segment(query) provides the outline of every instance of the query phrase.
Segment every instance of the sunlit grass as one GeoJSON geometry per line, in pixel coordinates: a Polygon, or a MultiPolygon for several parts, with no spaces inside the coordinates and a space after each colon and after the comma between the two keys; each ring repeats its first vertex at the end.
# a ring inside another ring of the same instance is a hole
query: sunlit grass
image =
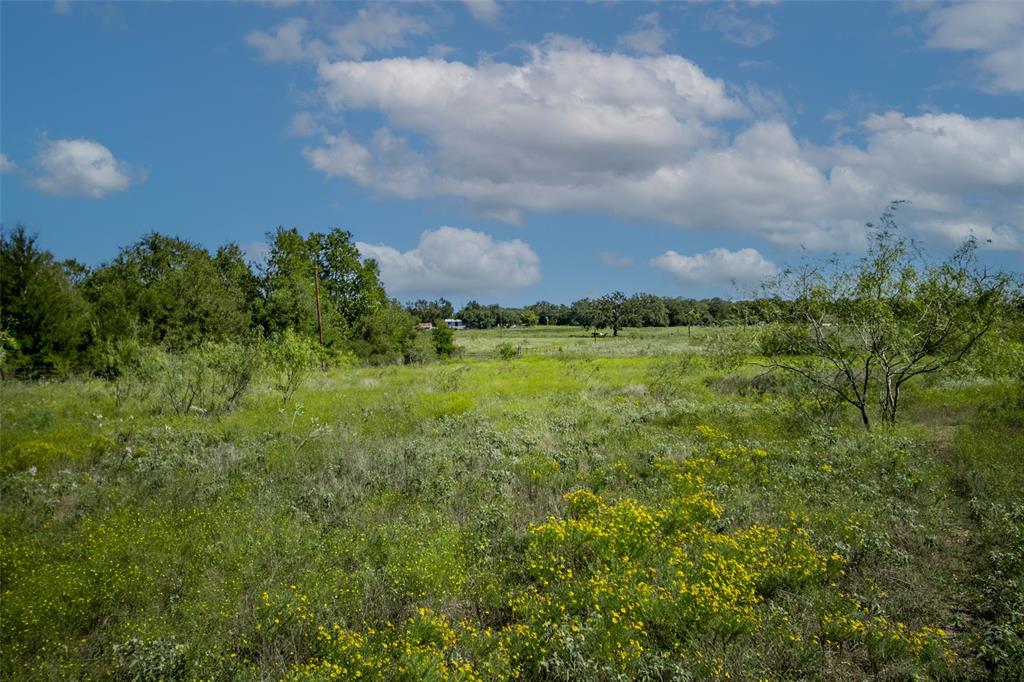
{"type": "Polygon", "coordinates": [[[316,374],[288,401],[261,384],[230,414],[170,416],[160,409],[159,396],[118,408],[103,381],[3,385],[0,578],[3,592],[3,675],[8,678],[123,677],[145,679],[308,677],[419,679],[690,677],[701,679],[983,677],[1015,665],[1013,574],[1022,571],[1010,544],[1022,477],[1020,417],[1012,381],[967,378],[923,384],[908,395],[906,423],[866,434],[847,411],[828,416],[803,397],[759,383],[760,368],[718,356],[706,344],[744,330],[653,330],[594,340],[578,329],[534,329],[460,333],[465,358],[429,365],[339,368],[316,374]],[[986,605],[998,627],[982,651],[974,603],[986,605]],[[524,349],[512,360],[494,358],[494,349],[514,338],[524,349]]]}

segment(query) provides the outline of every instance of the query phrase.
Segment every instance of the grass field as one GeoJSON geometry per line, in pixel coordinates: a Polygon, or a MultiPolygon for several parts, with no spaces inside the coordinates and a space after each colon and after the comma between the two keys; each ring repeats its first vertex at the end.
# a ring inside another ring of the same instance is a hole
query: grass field
{"type": "Polygon", "coordinates": [[[3,384],[1,491],[2,675],[5,679],[521,679],[532,680],[1019,679],[1024,673],[1024,405],[1018,384],[966,374],[914,387],[901,425],[864,432],[846,410],[823,411],[811,397],[766,376],[741,353],[746,330],[625,330],[618,338],[595,338],[577,328],[459,332],[462,359],[423,366],[338,368],[312,376],[287,405],[269,388],[257,387],[240,408],[225,416],[167,416],[155,400],[117,405],[102,380],[3,384]]]}

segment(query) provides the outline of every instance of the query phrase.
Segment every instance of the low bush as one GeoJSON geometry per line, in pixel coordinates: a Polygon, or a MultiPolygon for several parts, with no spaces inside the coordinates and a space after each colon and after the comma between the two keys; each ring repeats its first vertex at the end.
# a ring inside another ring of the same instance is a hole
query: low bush
{"type": "Polygon", "coordinates": [[[286,330],[272,339],[267,348],[268,366],[273,387],[281,394],[283,402],[287,403],[302,384],[309,372],[316,366],[318,359],[317,347],[291,329],[286,330]]]}
{"type": "Polygon", "coordinates": [[[508,361],[521,356],[522,352],[522,348],[519,346],[510,342],[505,342],[498,344],[495,348],[495,356],[500,359],[508,361]]]}

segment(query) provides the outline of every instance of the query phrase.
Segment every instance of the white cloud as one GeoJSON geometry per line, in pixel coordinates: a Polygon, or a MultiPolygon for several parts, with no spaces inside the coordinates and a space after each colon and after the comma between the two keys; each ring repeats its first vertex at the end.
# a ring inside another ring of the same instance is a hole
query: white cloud
{"type": "Polygon", "coordinates": [[[262,58],[268,61],[295,61],[320,59],[326,57],[329,51],[326,45],[321,41],[316,39],[306,40],[305,35],[309,22],[303,18],[293,18],[282,23],[271,33],[259,31],[251,31],[246,37],[247,44],[261,52],[262,58]]]}
{"type": "Polygon", "coordinates": [[[650,261],[650,266],[669,272],[678,284],[704,287],[710,287],[728,285],[755,284],[778,273],[776,265],[763,257],[756,249],[748,248],[732,251],[722,248],[717,248],[704,253],[699,253],[692,256],[682,255],[671,249],[650,261]]]}
{"type": "Polygon", "coordinates": [[[313,166],[330,176],[351,180],[381,193],[407,198],[442,196],[465,199],[480,214],[520,221],[523,212],[596,211],[699,229],[747,231],[778,243],[822,250],[862,245],[865,220],[875,216],[892,199],[905,198],[914,202],[901,216],[914,221],[955,221],[969,213],[974,224],[1020,232],[1024,225],[1013,198],[1024,195],[1024,118],[970,118],[955,114],[905,115],[895,112],[871,116],[860,125],[865,144],[820,146],[798,141],[776,112],[787,108],[774,92],[732,86],[707,76],[696,64],[675,55],[653,57],[601,53],[580,42],[557,37],[530,48],[523,63],[484,61],[474,64],[425,58],[324,62],[318,68],[325,105],[336,112],[349,109],[378,111],[384,124],[368,139],[356,139],[345,130],[326,134],[303,151],[313,166]],[[727,118],[751,121],[730,134],[723,123],[727,118]]]}
{"type": "Polygon", "coordinates": [[[12,171],[16,169],[17,167],[16,163],[4,154],[0,152],[0,173],[12,171]]]}
{"type": "Polygon", "coordinates": [[[1024,2],[967,2],[941,6],[929,6],[925,22],[931,34],[927,43],[930,47],[960,51],[969,51],[979,54],[977,64],[987,76],[985,87],[997,92],[1024,92],[1024,2]]]}
{"type": "Polygon", "coordinates": [[[638,53],[652,55],[661,53],[663,47],[669,36],[669,32],[661,27],[659,14],[655,12],[638,17],[636,28],[631,32],[618,37],[618,44],[638,53]]]}
{"type": "Polygon", "coordinates": [[[633,265],[633,259],[629,257],[620,255],[614,252],[604,251],[599,254],[600,262],[608,267],[621,268],[629,267],[633,265]]]}
{"type": "Polygon", "coordinates": [[[464,0],[464,4],[469,12],[476,20],[486,24],[496,24],[501,14],[501,8],[499,4],[496,0],[464,0]]]}
{"type": "Polygon", "coordinates": [[[145,180],[145,174],[132,168],[130,164],[116,160],[110,150],[96,141],[85,139],[62,139],[46,142],[36,161],[41,173],[32,182],[38,189],[49,194],[86,196],[100,198],[108,194],[125,190],[131,184],[145,180]]]}
{"type": "Polygon", "coordinates": [[[355,243],[363,257],[376,260],[380,268],[381,277],[388,291],[393,293],[466,294],[529,287],[540,280],[540,260],[534,251],[525,243],[517,239],[508,241],[495,241],[490,235],[472,230],[444,226],[437,229],[423,232],[415,249],[404,252],[383,244],[372,245],[360,242],[355,243]]]}
{"type": "Polygon", "coordinates": [[[773,39],[776,33],[773,23],[767,19],[760,22],[747,16],[742,15],[740,10],[734,5],[723,4],[710,10],[705,14],[703,24],[704,30],[713,30],[719,32],[725,40],[745,47],[754,47],[773,39]]]}
{"type": "Polygon", "coordinates": [[[983,118],[971,119],[959,114],[926,114],[910,118],[896,111],[880,115],[872,114],[861,124],[869,133],[867,149],[840,148],[836,150],[840,169],[852,169],[862,180],[873,181],[876,190],[883,183],[907,195],[936,196],[936,200],[947,200],[953,195],[971,192],[984,191],[1012,196],[1024,192],[1024,118],[1006,119],[983,118]]]}
{"type": "MultiPolygon", "coordinates": [[[[1024,232],[1019,227],[1015,228],[1007,224],[991,224],[983,218],[979,221],[975,221],[969,215],[963,219],[935,220],[920,221],[916,226],[918,231],[927,237],[931,236],[948,244],[960,244],[970,237],[976,238],[980,249],[1005,250],[1024,250],[1024,232]]],[[[1024,213],[1024,205],[1018,208],[1024,213]]]]}
{"type": "Polygon", "coordinates": [[[385,51],[406,46],[405,39],[407,35],[423,35],[430,30],[429,24],[421,18],[400,12],[391,6],[373,5],[360,9],[353,20],[329,31],[340,54],[361,60],[369,51],[385,51]]]}
{"type": "Polygon", "coordinates": [[[268,61],[316,61],[337,56],[360,59],[372,52],[388,51],[405,46],[407,36],[423,35],[431,30],[429,25],[423,18],[401,12],[391,6],[381,5],[370,5],[359,10],[351,20],[343,24],[327,28],[326,33],[329,38],[306,37],[314,29],[305,18],[297,17],[285,21],[270,32],[252,31],[246,35],[246,43],[260,51],[262,58],[268,61]]]}

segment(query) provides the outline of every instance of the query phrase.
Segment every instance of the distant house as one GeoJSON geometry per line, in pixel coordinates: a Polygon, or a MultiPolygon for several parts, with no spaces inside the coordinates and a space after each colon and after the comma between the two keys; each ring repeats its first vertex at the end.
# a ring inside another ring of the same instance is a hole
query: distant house
{"type": "Polygon", "coordinates": [[[460,319],[445,319],[444,322],[447,327],[451,329],[459,330],[466,329],[464,322],[460,319]]]}
{"type": "Polygon", "coordinates": [[[417,324],[417,330],[432,330],[434,326],[432,322],[421,322],[417,324]]]}

